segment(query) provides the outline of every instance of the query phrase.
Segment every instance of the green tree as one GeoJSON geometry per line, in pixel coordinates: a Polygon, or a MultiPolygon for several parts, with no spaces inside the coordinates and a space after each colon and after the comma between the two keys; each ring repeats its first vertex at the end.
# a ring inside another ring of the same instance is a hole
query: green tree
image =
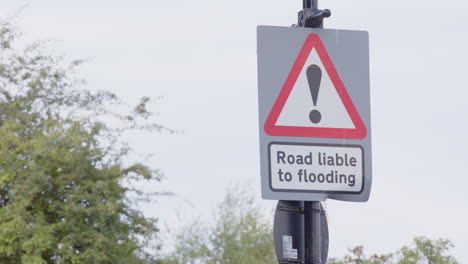
{"type": "Polygon", "coordinates": [[[458,263],[453,256],[449,255],[448,252],[454,246],[450,241],[445,239],[431,240],[427,238],[423,237],[416,237],[411,247],[406,246],[399,250],[396,254],[398,258],[398,264],[417,264],[421,263],[434,264],[456,264],[458,263]]]}
{"type": "Polygon", "coordinates": [[[375,255],[368,257],[364,254],[364,246],[358,246],[349,250],[350,254],[346,255],[343,259],[330,259],[329,264],[458,264],[454,257],[447,252],[454,246],[449,240],[443,239],[433,240],[423,237],[418,237],[414,239],[412,246],[405,246],[393,254],[375,255]]]}
{"type": "Polygon", "coordinates": [[[146,218],[140,211],[133,209],[134,198],[148,198],[134,184],[141,180],[160,181],[160,174],[141,163],[129,164],[124,161],[130,150],[120,139],[124,132],[134,129],[160,130],[165,128],[149,121],[151,114],[146,107],[149,99],[145,98],[134,108],[127,106],[112,93],[104,91],[93,92],[80,88],[81,83],[74,74],[79,61],[67,63],[63,57],[47,54],[42,44],[32,44],[23,49],[16,48],[19,35],[9,22],[0,22],[0,263],[23,263],[28,264],[57,263],[150,263],[153,259],[146,250],[157,245],[152,243],[158,231],[156,219],[146,218]],[[103,121],[112,121],[112,126],[103,121]],[[128,110],[120,111],[125,105],[128,110]]]}
{"type": "Polygon", "coordinates": [[[174,253],[166,259],[165,263],[176,264],[196,263],[217,264],[243,264],[247,263],[264,264],[277,263],[274,247],[273,235],[271,221],[270,217],[266,218],[260,207],[256,203],[254,196],[238,188],[229,188],[226,193],[224,200],[218,205],[214,219],[214,222],[210,225],[206,225],[197,220],[189,224],[177,233],[175,244],[176,244],[174,253]]]}
{"type": "Polygon", "coordinates": [[[331,258],[328,262],[328,264],[389,264],[393,262],[391,262],[392,256],[392,254],[379,255],[375,254],[370,256],[367,256],[364,252],[364,247],[361,245],[355,247],[351,249],[349,249],[350,254],[347,255],[342,259],[331,258]]]}

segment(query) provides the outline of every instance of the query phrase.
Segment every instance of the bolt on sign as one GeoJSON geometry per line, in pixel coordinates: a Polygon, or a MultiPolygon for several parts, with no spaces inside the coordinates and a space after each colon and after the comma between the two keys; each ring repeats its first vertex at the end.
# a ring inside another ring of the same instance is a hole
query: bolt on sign
{"type": "Polygon", "coordinates": [[[364,202],[369,198],[372,180],[370,95],[369,66],[369,40],[368,33],[364,31],[259,26],[257,32],[260,144],[262,195],[264,199],[310,201],[323,201],[329,198],[338,200],[364,202]]]}

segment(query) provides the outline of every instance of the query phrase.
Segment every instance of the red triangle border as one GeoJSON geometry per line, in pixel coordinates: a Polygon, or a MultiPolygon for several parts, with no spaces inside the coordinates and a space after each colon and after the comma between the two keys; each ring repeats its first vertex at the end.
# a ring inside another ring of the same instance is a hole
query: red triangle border
{"type": "Polygon", "coordinates": [[[271,136],[301,137],[316,138],[362,139],[367,136],[367,130],[347,91],[332,62],[318,34],[313,33],[308,36],[283,86],[264,125],[264,129],[267,134],[271,136]],[[354,129],[338,128],[304,127],[280,126],[275,125],[296,82],[314,46],[316,49],[319,57],[327,72],[355,127],[354,129]]]}

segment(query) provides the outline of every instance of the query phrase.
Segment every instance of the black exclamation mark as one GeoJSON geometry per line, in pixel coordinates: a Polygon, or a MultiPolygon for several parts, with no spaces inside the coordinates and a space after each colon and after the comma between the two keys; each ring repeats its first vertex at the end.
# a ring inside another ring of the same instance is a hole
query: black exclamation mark
{"type": "MultiPolygon", "coordinates": [[[[314,106],[316,106],[317,103],[320,86],[322,75],[322,71],[319,66],[318,66],[314,64],[308,67],[306,73],[311,93],[314,106]]],[[[320,122],[321,120],[321,113],[317,110],[315,109],[310,112],[309,117],[312,123],[316,124],[320,122]]]]}

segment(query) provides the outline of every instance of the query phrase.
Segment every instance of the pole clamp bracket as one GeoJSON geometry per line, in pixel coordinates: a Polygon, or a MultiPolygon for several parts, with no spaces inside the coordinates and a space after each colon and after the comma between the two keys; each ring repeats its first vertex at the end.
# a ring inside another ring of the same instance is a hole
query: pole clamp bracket
{"type": "Polygon", "coordinates": [[[298,23],[295,27],[316,28],[322,28],[323,26],[323,22],[324,18],[327,18],[331,16],[331,10],[327,9],[322,10],[314,8],[304,8],[303,10],[299,11],[298,16],[298,23]]]}
{"type": "Polygon", "coordinates": [[[314,213],[319,213],[322,215],[326,215],[326,211],[322,209],[311,209],[307,210],[303,207],[290,206],[286,206],[282,205],[283,206],[277,206],[277,209],[281,211],[285,211],[294,212],[300,214],[306,215],[310,215],[314,213]]]}

